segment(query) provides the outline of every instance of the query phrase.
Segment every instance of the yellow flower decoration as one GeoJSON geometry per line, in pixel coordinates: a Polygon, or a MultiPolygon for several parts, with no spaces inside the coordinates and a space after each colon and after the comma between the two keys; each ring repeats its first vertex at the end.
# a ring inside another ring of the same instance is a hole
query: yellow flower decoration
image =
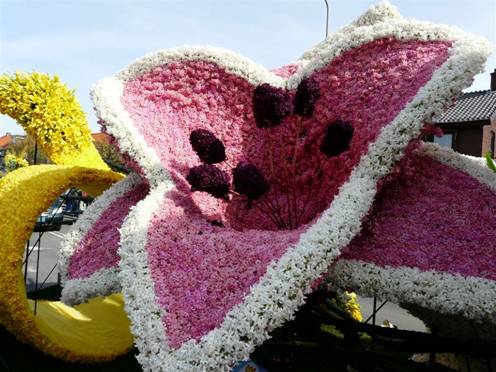
{"type": "Polygon", "coordinates": [[[80,361],[91,362],[108,360],[125,353],[132,347],[133,339],[129,329],[129,321],[123,309],[124,303],[121,294],[95,299],[73,308],[56,301],[37,301],[37,315],[33,313],[33,301],[27,299],[22,270],[24,246],[33,229],[37,216],[47,209],[60,194],[72,187],[83,189],[96,196],[124,176],[110,171],[93,145],[90,132],[83,111],[73,93],[57,78],[38,73],[26,74],[17,72],[14,76],[0,75],[0,113],[8,115],[18,121],[30,135],[34,137],[44,152],[56,165],[43,165],[23,167],[9,173],[0,180],[0,224],[2,228],[0,239],[0,323],[20,340],[30,344],[53,356],[70,361],[80,361]]]}
{"type": "Polygon", "coordinates": [[[22,270],[24,245],[31,233],[38,215],[48,208],[56,197],[69,188],[74,187],[92,189],[96,195],[100,193],[112,184],[122,178],[120,174],[109,171],[71,166],[40,165],[21,168],[6,175],[0,182],[0,223],[2,230],[0,237],[0,324],[4,326],[20,340],[30,344],[53,356],[71,361],[81,361],[90,362],[108,360],[125,353],[132,347],[133,339],[129,329],[129,321],[123,309],[124,305],[122,295],[114,295],[104,298],[94,299],[87,303],[73,308],[56,301],[38,301],[36,315],[33,314],[33,301],[27,300],[22,270]]]}
{"type": "Polygon", "coordinates": [[[107,170],[109,169],[100,156],[93,143],[85,115],[73,92],[59,80],[58,76],[51,77],[45,74],[35,72],[30,74],[18,72],[13,75],[0,75],[0,113],[10,116],[22,126],[28,134],[34,137],[43,151],[55,164],[87,166],[107,170]]]}
{"type": "Polygon", "coordinates": [[[345,299],[344,307],[346,311],[350,314],[352,318],[359,322],[363,321],[363,317],[361,312],[360,310],[360,306],[358,302],[356,293],[352,292],[344,291],[343,295],[344,301],[345,299]]]}

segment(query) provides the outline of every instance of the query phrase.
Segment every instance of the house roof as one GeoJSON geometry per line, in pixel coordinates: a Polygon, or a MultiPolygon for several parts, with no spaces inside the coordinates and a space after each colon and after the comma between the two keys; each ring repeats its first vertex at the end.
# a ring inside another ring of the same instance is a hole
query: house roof
{"type": "Polygon", "coordinates": [[[93,133],[91,134],[93,139],[93,141],[103,143],[107,143],[107,144],[111,143],[111,138],[109,134],[101,132],[96,132],[98,133],[93,133]]]}
{"type": "Polygon", "coordinates": [[[0,137],[0,148],[3,148],[11,144],[13,140],[12,134],[8,133],[5,135],[0,137]]]}
{"type": "Polygon", "coordinates": [[[452,106],[441,115],[433,120],[436,124],[448,123],[469,122],[473,121],[488,120],[494,115],[496,114],[496,91],[488,90],[483,91],[477,91],[465,93],[456,100],[453,106],[452,106]]]}

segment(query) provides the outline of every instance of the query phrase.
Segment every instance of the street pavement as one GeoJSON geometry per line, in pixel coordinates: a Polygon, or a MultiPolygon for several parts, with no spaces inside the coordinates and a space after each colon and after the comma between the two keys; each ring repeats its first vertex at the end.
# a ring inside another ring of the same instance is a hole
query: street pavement
{"type": "Polygon", "coordinates": [[[39,253],[38,287],[39,288],[44,281],[46,281],[43,288],[57,283],[58,271],[57,263],[59,248],[65,233],[70,230],[70,226],[62,225],[61,230],[57,231],[41,232],[43,233],[34,232],[29,239],[30,252],[28,263],[26,286],[27,292],[30,292],[34,290],[36,285],[36,273],[38,254],[39,253]],[[41,233],[40,246],[34,246],[40,235],[41,233]]]}
{"type": "MultiPolygon", "coordinates": [[[[65,233],[69,231],[71,226],[63,225],[60,231],[48,232],[43,233],[41,240],[41,249],[35,248],[30,255],[28,263],[27,290],[29,292],[34,290],[36,285],[36,273],[37,259],[38,251],[40,254],[38,277],[38,289],[45,280],[44,287],[56,284],[58,273],[57,261],[59,248],[65,233]]],[[[400,328],[405,330],[428,331],[422,321],[412,316],[405,310],[393,303],[388,302],[376,315],[376,324],[382,324],[386,320],[400,328]]],[[[373,313],[373,298],[359,297],[359,302],[364,319],[366,319],[373,313]]],[[[32,247],[38,238],[39,233],[32,233],[30,240],[30,246],[32,247]]],[[[381,306],[382,302],[378,298],[377,303],[377,307],[381,306]]]]}
{"type": "MultiPolygon", "coordinates": [[[[408,330],[424,332],[428,332],[428,331],[425,325],[422,321],[408,313],[407,311],[395,304],[388,301],[376,314],[376,325],[382,325],[386,320],[403,330],[408,330]]],[[[364,320],[368,319],[373,314],[373,298],[363,297],[358,298],[364,320]]],[[[377,299],[376,304],[376,308],[382,305],[384,301],[377,299]]],[[[372,325],[372,318],[368,323],[372,325]]]]}

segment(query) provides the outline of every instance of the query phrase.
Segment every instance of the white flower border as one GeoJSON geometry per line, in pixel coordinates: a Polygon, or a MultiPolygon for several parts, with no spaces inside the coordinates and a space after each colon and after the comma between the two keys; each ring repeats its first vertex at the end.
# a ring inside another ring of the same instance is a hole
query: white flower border
{"type": "MultiPolygon", "coordinates": [[[[353,28],[365,26],[371,26],[377,23],[387,21],[388,19],[401,18],[400,14],[396,8],[392,6],[386,1],[380,1],[377,5],[373,6],[349,25],[342,28],[339,32],[344,32],[347,30],[352,30],[353,28]]],[[[328,43],[331,42],[335,34],[331,32],[326,39],[310,48],[301,56],[298,62],[306,62],[314,60],[316,58],[323,48],[325,49],[328,43]]]]}
{"type": "Polygon", "coordinates": [[[119,271],[119,267],[112,267],[98,270],[87,278],[67,280],[62,291],[60,300],[67,305],[74,306],[86,302],[92,298],[100,296],[105,296],[122,291],[118,275],[119,271]]]}
{"type": "MultiPolygon", "coordinates": [[[[400,159],[410,140],[418,136],[423,124],[450,102],[454,94],[470,84],[472,77],[480,71],[489,52],[489,45],[480,39],[467,36],[458,30],[416,21],[406,21],[393,15],[387,22],[343,29],[313,51],[314,61],[300,61],[304,67],[287,81],[248,60],[233,53],[206,47],[177,49],[150,54],[139,60],[115,77],[103,80],[94,88],[93,97],[98,116],[105,121],[109,132],[117,138],[122,150],[131,155],[145,171],[155,189],[135,207],[126,220],[121,230],[121,279],[127,310],[140,354],[138,358],[145,371],[229,370],[237,362],[247,358],[254,348],[269,337],[269,332],[291,318],[311,290],[309,283],[321,275],[340,252],[360,230],[362,218],[368,211],[375,197],[377,181],[389,172],[396,161],[400,159]],[[168,347],[166,332],[161,321],[164,311],[156,305],[154,287],[147,262],[146,247],[149,222],[168,190],[174,187],[154,151],[147,147],[143,138],[132,125],[132,121],[120,102],[124,82],[157,66],[173,60],[209,60],[255,84],[266,82],[279,86],[294,87],[307,75],[344,51],[379,38],[390,36],[400,39],[450,40],[454,42],[449,58],[434,74],[431,79],[397,117],[382,131],[341,189],[328,210],[323,215],[278,262],[273,262],[265,274],[240,304],[231,309],[220,326],[207,334],[199,342],[188,341],[175,351],[168,347]]],[[[383,13],[394,13],[386,2],[375,9],[384,9],[383,13]]]]}
{"type": "MultiPolygon", "coordinates": [[[[414,304],[432,310],[447,314],[460,315],[468,319],[480,322],[490,322],[496,324],[496,281],[480,278],[433,271],[422,271],[416,268],[402,267],[380,266],[359,260],[343,260],[338,261],[331,269],[328,276],[333,284],[345,287],[351,287],[360,294],[370,296],[375,296],[398,303],[414,304]]],[[[434,144],[424,144],[418,152],[468,174],[496,192],[496,176],[485,164],[484,159],[471,157],[459,154],[450,149],[443,148],[434,144]]]]}
{"type": "Polygon", "coordinates": [[[113,185],[96,199],[78,219],[64,238],[59,252],[58,263],[63,288],[61,297],[61,301],[69,305],[73,305],[82,303],[95,296],[103,296],[121,291],[120,283],[117,275],[119,267],[102,269],[97,271],[87,278],[68,280],[68,268],[70,259],[75,252],[80,242],[99,219],[103,212],[106,211],[115,200],[134,188],[143,180],[139,175],[132,173],[122,180],[113,185]]]}
{"type": "Polygon", "coordinates": [[[496,323],[496,305],[495,301],[496,289],[496,282],[485,279],[432,271],[422,271],[416,268],[402,267],[383,267],[358,260],[338,260],[331,270],[329,277],[333,285],[351,288],[358,294],[366,296],[375,296],[383,300],[387,300],[400,304],[413,304],[445,314],[459,315],[478,322],[485,322],[496,323]]]}

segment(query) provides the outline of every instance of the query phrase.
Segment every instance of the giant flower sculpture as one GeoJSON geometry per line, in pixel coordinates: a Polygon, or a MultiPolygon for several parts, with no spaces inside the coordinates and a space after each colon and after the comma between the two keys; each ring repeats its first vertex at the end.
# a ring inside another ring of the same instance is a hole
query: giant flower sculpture
{"type": "MultiPolygon", "coordinates": [[[[388,196],[404,187],[415,195],[423,195],[434,175],[440,181],[435,196],[452,186],[461,191],[464,185],[475,186],[489,203],[494,202],[494,190],[484,184],[491,181],[485,170],[468,171],[460,157],[426,150],[418,141],[424,126],[452,100],[480,70],[489,50],[485,42],[450,28],[401,18],[393,7],[384,2],[309,51],[299,61],[272,72],[236,54],[208,47],[171,49],[147,55],[113,77],[100,81],[93,93],[94,106],[105,130],[112,136],[136,173],[118,193],[109,193],[66,244],[62,262],[66,279],[64,298],[72,304],[121,287],[140,354],[139,359],[145,370],[227,370],[270,336],[269,332],[293,317],[316,281],[334,264],[340,266],[331,275],[348,279],[356,267],[364,267],[368,293],[374,290],[404,298],[410,286],[387,290],[385,282],[372,279],[388,264],[400,269],[414,265],[413,272],[435,270],[441,276],[483,275],[493,289],[492,277],[467,267],[476,254],[461,255],[454,269],[441,249],[427,252],[428,243],[415,241],[397,251],[387,245],[388,225],[410,212],[388,201],[388,196]],[[108,245],[102,243],[103,225],[114,225],[114,234],[108,245]],[[380,227],[373,242],[362,228],[363,224],[380,227]],[[423,182],[404,185],[401,180],[418,174],[423,182]],[[395,207],[393,216],[381,215],[382,209],[395,207]],[[455,175],[461,181],[451,186],[448,180],[455,175]],[[403,251],[412,253],[408,260],[403,251]]],[[[439,301],[428,302],[429,294],[415,291],[420,304],[441,309],[439,301]]],[[[424,210],[412,200],[414,222],[421,222],[424,210]]],[[[405,244],[400,225],[394,227],[396,243],[405,244]]],[[[417,235],[421,226],[410,226],[409,233],[417,235]]],[[[360,287],[361,276],[356,275],[352,283],[360,287]]],[[[474,212],[470,221],[487,215],[474,212]]],[[[422,285],[413,281],[409,284],[417,289],[422,285]]],[[[458,311],[446,305],[441,310],[458,311]]],[[[486,305],[486,314],[495,315],[486,305]]],[[[427,208],[439,209],[433,202],[427,208]]]]}

